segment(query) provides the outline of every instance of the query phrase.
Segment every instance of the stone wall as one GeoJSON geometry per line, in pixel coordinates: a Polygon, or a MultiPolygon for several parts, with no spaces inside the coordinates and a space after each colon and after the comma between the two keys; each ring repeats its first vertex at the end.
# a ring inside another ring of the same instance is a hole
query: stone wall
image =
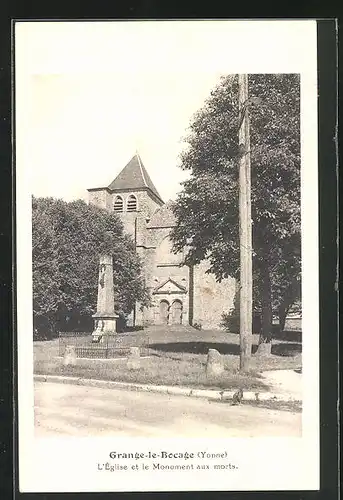
{"type": "Polygon", "coordinates": [[[193,322],[200,323],[204,329],[219,329],[222,318],[222,314],[229,311],[234,307],[235,289],[235,279],[231,278],[225,279],[220,283],[216,282],[214,274],[205,274],[210,264],[204,260],[200,265],[195,266],[194,271],[194,309],[193,322]]]}
{"type": "MultiPolygon", "coordinates": [[[[124,203],[124,211],[117,213],[123,223],[124,231],[134,237],[136,232],[136,241],[137,245],[145,245],[146,228],[147,220],[160,206],[154,199],[153,200],[147,191],[133,191],[121,192],[120,195],[123,199],[124,203]],[[131,194],[135,195],[137,200],[137,211],[131,212],[126,212],[126,207],[127,199],[131,194]]],[[[112,193],[112,204],[115,198],[118,193],[112,193]]]]}
{"type": "Polygon", "coordinates": [[[135,234],[135,229],[137,232],[137,244],[145,244],[145,235],[147,220],[161,205],[150,196],[149,192],[141,190],[126,190],[119,193],[115,192],[111,192],[106,188],[100,189],[90,190],[88,195],[89,203],[108,210],[112,211],[115,198],[119,194],[123,200],[124,212],[116,212],[120,219],[122,220],[125,232],[133,237],[135,234]],[[126,207],[128,198],[131,194],[135,195],[137,200],[137,211],[127,212],[126,207]]]}
{"type": "Polygon", "coordinates": [[[210,263],[204,262],[194,268],[193,307],[193,311],[190,311],[190,274],[188,266],[178,266],[182,256],[176,257],[171,251],[171,244],[166,240],[170,232],[170,227],[148,227],[141,226],[140,231],[145,234],[144,245],[137,249],[142,261],[145,272],[146,282],[152,294],[152,307],[143,311],[136,311],[136,325],[160,324],[160,300],[166,300],[170,305],[175,299],[182,300],[182,324],[189,324],[191,315],[194,322],[201,323],[203,328],[209,328],[219,329],[222,319],[222,314],[233,308],[235,293],[235,280],[231,278],[226,279],[218,283],[213,274],[205,274],[210,263]],[[169,278],[186,289],[186,293],[153,293],[156,288],[169,278]]]}
{"type": "Polygon", "coordinates": [[[88,196],[89,203],[95,205],[100,208],[111,210],[112,204],[112,196],[110,192],[106,188],[100,189],[101,188],[98,189],[89,191],[88,196]]]}

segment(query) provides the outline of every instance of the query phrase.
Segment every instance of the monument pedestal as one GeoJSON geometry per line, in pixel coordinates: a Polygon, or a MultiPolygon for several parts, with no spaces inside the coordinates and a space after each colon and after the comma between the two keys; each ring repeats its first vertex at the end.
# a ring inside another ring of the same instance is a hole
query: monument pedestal
{"type": "Polygon", "coordinates": [[[116,332],[117,318],[118,320],[119,316],[113,313],[103,314],[105,313],[96,313],[93,315],[94,321],[94,330],[92,334],[93,338],[92,337],[92,342],[98,342],[103,341],[104,336],[109,335],[114,335],[116,332]]]}
{"type": "Polygon", "coordinates": [[[101,342],[104,340],[104,336],[116,333],[116,328],[117,320],[119,317],[114,311],[114,300],[113,277],[113,261],[111,255],[104,255],[100,257],[99,270],[98,291],[97,312],[93,315],[94,321],[93,342],[101,342]]]}

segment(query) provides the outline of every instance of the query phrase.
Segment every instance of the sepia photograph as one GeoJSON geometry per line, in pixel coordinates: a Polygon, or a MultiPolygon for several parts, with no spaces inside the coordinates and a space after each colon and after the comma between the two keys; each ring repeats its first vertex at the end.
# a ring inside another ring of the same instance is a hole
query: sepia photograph
{"type": "Polygon", "coordinates": [[[21,491],[166,491],[204,488],[203,480],[211,481],[210,490],[264,488],[315,488],[319,480],[318,407],[318,325],[316,244],[317,192],[315,22],[249,21],[116,21],[108,22],[16,22],[16,143],[18,270],[19,455],[21,491]],[[265,451],[273,473],[244,484],[244,473],[261,459],[265,451]],[[75,456],[80,466],[59,483],[52,476],[52,463],[66,470],[75,456]],[[286,462],[296,470],[307,456],[308,478],[302,467],[292,480],[280,476],[286,462]],[[250,32],[250,41],[234,55],[233,41],[250,32]],[[44,479],[44,452],[55,449],[44,479]],[[31,464],[24,450],[35,446],[35,459],[31,464]],[[270,50],[256,59],[255,43],[270,50]]]}

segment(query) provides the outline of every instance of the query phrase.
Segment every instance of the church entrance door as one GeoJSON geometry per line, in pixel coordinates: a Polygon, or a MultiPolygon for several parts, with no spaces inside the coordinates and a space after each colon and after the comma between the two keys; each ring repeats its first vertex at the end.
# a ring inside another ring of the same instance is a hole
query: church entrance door
{"type": "Polygon", "coordinates": [[[169,302],[166,300],[161,300],[159,308],[160,314],[160,324],[167,325],[169,324],[169,307],[170,309],[169,302]]]}
{"type": "Polygon", "coordinates": [[[171,323],[174,324],[182,324],[182,303],[180,300],[176,300],[172,303],[171,308],[171,323]]]}

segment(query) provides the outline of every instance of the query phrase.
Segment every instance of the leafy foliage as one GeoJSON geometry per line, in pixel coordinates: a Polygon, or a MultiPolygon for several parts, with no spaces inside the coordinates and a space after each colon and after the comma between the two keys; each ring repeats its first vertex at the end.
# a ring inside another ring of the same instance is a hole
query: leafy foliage
{"type": "MultiPolygon", "coordinates": [[[[251,172],[251,191],[253,238],[254,309],[266,308],[266,300],[275,310],[283,306],[285,297],[291,296],[291,302],[299,297],[299,287],[292,285],[299,283],[300,269],[300,236],[301,226],[300,203],[300,84],[298,75],[291,74],[249,75],[249,97],[251,172]]],[[[179,195],[174,210],[178,223],[171,236],[175,252],[187,247],[186,261],[191,265],[208,257],[211,265],[209,271],[214,273],[219,281],[230,275],[239,279],[239,244],[238,165],[240,154],[238,144],[239,115],[238,110],[238,78],[223,77],[203,106],[196,114],[191,122],[189,134],[186,139],[187,147],[181,156],[181,169],[190,171],[190,178],[183,183],[183,190],[179,195]]]]}
{"type": "Polygon", "coordinates": [[[66,318],[90,317],[96,310],[99,258],[101,254],[111,252],[113,256],[116,305],[118,313],[127,314],[131,311],[136,300],[147,303],[149,299],[141,272],[141,265],[131,239],[123,234],[121,221],[115,215],[79,200],[71,202],[50,198],[33,198],[32,209],[33,271],[33,305],[35,325],[52,330],[56,327],[63,327],[66,318]]]}

